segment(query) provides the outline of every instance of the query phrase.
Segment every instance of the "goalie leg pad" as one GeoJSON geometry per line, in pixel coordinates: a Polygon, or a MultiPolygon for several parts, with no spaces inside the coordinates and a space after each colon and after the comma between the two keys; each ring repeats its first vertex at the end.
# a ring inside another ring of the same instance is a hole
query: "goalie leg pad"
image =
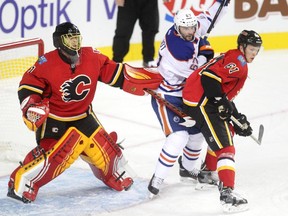
{"type": "Polygon", "coordinates": [[[119,164],[122,158],[122,152],[116,142],[117,138],[116,133],[109,134],[100,126],[90,137],[90,143],[81,155],[81,158],[88,163],[96,178],[97,178],[104,182],[108,186],[118,191],[127,190],[129,189],[133,182],[132,178],[125,176],[126,171],[120,168],[119,164]]]}
{"type": "Polygon", "coordinates": [[[9,183],[8,184],[8,196],[12,197],[17,199],[17,197],[24,202],[30,202],[35,200],[37,195],[38,189],[42,186],[46,184],[58,176],[70,167],[70,166],[78,157],[85,148],[87,144],[87,137],[75,128],[71,126],[66,132],[61,139],[57,141],[53,147],[46,151],[42,149],[36,156],[33,156],[31,152],[36,152],[34,151],[30,152],[25,159],[24,163],[20,166],[11,174],[9,183]]]}

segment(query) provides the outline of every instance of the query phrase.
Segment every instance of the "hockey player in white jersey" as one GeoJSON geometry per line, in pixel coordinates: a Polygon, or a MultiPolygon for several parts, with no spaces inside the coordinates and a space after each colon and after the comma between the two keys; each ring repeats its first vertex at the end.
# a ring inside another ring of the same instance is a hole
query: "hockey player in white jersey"
{"type": "MultiPolygon", "coordinates": [[[[214,54],[213,50],[207,41],[203,39],[222,1],[223,0],[217,0],[208,10],[201,13],[196,17],[190,9],[181,9],[175,15],[174,20],[174,24],[167,32],[162,42],[159,50],[158,65],[158,70],[164,78],[156,92],[168,101],[180,109],[182,109],[183,104],[182,99],[182,91],[186,78],[195,70],[212,58],[214,54]]],[[[170,169],[176,161],[179,155],[183,152],[183,156],[180,156],[178,161],[180,166],[179,173],[181,177],[190,179],[194,181],[200,180],[204,177],[199,174],[201,163],[199,159],[201,152],[204,140],[203,136],[197,128],[193,127],[186,127],[186,122],[165,106],[152,97],[152,106],[164,132],[166,139],[158,158],[155,171],[148,186],[150,193],[150,198],[158,194],[160,187],[164,180],[168,175],[170,169]]],[[[226,1],[224,7],[217,20],[221,19],[230,1],[226,1]]]]}

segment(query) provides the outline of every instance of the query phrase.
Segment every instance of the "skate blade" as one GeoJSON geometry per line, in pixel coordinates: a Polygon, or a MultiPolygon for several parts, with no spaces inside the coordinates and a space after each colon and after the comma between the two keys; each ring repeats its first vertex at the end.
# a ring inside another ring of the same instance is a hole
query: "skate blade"
{"type": "Polygon", "coordinates": [[[219,187],[215,184],[200,183],[198,182],[195,187],[195,190],[201,190],[199,191],[204,190],[208,190],[219,187]]]}
{"type": "Polygon", "coordinates": [[[148,197],[150,200],[155,199],[158,195],[159,194],[156,195],[150,192],[148,192],[148,197]]]}
{"type": "Polygon", "coordinates": [[[235,213],[240,212],[247,211],[249,208],[248,204],[235,205],[227,204],[222,204],[222,208],[224,213],[235,213]]]}
{"type": "Polygon", "coordinates": [[[186,177],[180,177],[180,181],[185,184],[197,184],[198,181],[192,178],[186,177]]]}

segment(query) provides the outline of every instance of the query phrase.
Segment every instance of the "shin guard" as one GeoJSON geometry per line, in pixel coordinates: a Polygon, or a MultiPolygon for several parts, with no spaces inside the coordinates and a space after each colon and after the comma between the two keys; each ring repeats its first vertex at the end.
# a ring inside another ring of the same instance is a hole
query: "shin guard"
{"type": "Polygon", "coordinates": [[[207,153],[205,159],[205,164],[207,169],[212,171],[216,171],[217,167],[217,156],[208,146],[207,153]]]}
{"type": "Polygon", "coordinates": [[[223,182],[223,186],[228,187],[234,188],[235,178],[235,163],[234,158],[235,154],[235,150],[234,146],[228,146],[230,147],[226,147],[218,151],[215,151],[216,154],[218,159],[217,165],[217,169],[220,181],[223,182]]]}

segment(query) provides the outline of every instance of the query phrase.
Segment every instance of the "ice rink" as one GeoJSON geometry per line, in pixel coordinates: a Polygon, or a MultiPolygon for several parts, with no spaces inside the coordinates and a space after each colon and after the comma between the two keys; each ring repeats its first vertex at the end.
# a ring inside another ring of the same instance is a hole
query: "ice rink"
{"type": "MultiPolygon", "coordinates": [[[[153,200],[147,200],[147,189],[148,183],[154,171],[157,159],[164,142],[164,136],[150,104],[150,96],[136,96],[125,93],[120,90],[99,84],[94,102],[94,109],[98,117],[108,132],[117,131],[120,142],[123,138],[124,154],[135,174],[135,184],[130,191],[118,193],[104,187],[91,175],[87,165],[79,160],[68,170],[53,182],[41,188],[35,203],[28,205],[14,201],[6,197],[8,176],[17,165],[18,155],[10,154],[0,161],[0,215],[71,215],[148,216],[173,215],[186,216],[210,216],[223,215],[219,200],[219,193],[217,188],[201,191],[194,190],[194,184],[185,184],[180,182],[178,172],[178,163],[173,167],[160,192],[160,196],[153,200]]],[[[282,50],[268,51],[262,50],[253,63],[249,65],[249,77],[244,88],[235,100],[238,110],[247,116],[257,137],[259,125],[263,123],[265,130],[262,145],[257,144],[249,137],[244,138],[236,136],[234,140],[236,148],[236,191],[248,199],[250,210],[237,214],[243,216],[288,216],[288,146],[286,134],[288,130],[288,71],[286,66],[288,59],[288,50],[282,50]]],[[[20,139],[22,143],[34,143],[33,135],[27,130],[21,130],[14,135],[20,139]]],[[[130,62],[134,66],[139,66],[139,62],[130,62]]],[[[17,124],[22,124],[20,116],[17,124]]],[[[15,105],[16,110],[20,109],[15,105]]]]}

